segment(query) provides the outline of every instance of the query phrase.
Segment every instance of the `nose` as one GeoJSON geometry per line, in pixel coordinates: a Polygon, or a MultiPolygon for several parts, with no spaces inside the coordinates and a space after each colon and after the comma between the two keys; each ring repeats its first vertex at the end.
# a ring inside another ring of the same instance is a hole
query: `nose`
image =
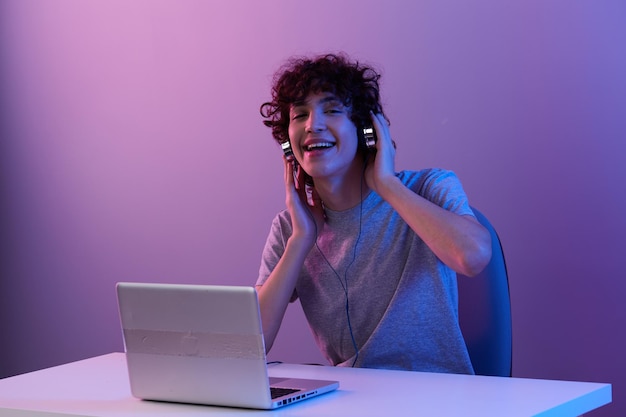
{"type": "Polygon", "coordinates": [[[309,115],[305,128],[307,132],[319,132],[325,130],[325,121],[324,114],[317,111],[312,111],[309,115]]]}

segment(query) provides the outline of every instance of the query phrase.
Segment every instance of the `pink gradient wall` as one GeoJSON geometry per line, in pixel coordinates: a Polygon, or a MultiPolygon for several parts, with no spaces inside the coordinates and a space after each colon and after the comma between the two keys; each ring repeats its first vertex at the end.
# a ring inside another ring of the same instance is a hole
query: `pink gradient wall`
{"type": "MultiPolygon", "coordinates": [[[[422,1],[320,0],[309,4],[287,0],[257,1],[69,0],[2,0],[0,12],[0,377],[122,349],[113,284],[121,280],[203,283],[254,284],[260,253],[273,215],[284,206],[280,152],[261,123],[258,106],[268,98],[271,75],[288,55],[342,50],[382,68],[384,100],[398,147],[398,170],[440,165],[460,174],[473,204],[490,217],[499,231],[507,254],[513,302],[515,376],[609,382],[614,384],[614,404],[591,414],[599,416],[626,415],[626,322],[624,264],[626,244],[626,59],[622,39],[626,39],[626,7],[623,1],[422,1]]],[[[271,358],[299,362],[321,362],[296,304],[290,310],[271,358]]]]}

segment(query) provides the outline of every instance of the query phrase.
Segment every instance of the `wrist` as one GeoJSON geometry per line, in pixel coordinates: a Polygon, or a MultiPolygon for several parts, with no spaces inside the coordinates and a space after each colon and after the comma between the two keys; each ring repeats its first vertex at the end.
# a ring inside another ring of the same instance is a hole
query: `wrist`
{"type": "Polygon", "coordinates": [[[405,187],[400,180],[396,175],[390,175],[382,179],[376,180],[376,186],[375,190],[377,194],[387,201],[392,195],[400,190],[405,187]]]}
{"type": "Polygon", "coordinates": [[[294,254],[299,254],[304,257],[306,256],[313,246],[315,242],[315,238],[304,235],[297,234],[293,234],[288,240],[286,245],[285,252],[289,251],[294,254]]]}

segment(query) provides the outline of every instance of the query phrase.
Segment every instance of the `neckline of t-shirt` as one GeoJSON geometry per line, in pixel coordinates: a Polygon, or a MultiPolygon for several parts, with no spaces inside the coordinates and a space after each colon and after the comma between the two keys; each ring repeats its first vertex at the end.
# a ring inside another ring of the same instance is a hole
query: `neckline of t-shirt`
{"type": "Polygon", "coordinates": [[[350,208],[343,210],[337,211],[327,208],[325,210],[326,215],[329,220],[335,220],[348,218],[352,218],[362,210],[367,209],[372,203],[377,195],[373,190],[369,190],[367,195],[364,197],[360,203],[350,208]]]}

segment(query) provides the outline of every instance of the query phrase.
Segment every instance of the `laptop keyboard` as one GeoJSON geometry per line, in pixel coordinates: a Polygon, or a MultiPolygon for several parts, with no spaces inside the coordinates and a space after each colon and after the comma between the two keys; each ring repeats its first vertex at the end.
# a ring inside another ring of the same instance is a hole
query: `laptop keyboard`
{"type": "Polygon", "coordinates": [[[299,391],[301,391],[298,389],[281,388],[277,387],[270,387],[271,397],[273,399],[299,391]]]}

